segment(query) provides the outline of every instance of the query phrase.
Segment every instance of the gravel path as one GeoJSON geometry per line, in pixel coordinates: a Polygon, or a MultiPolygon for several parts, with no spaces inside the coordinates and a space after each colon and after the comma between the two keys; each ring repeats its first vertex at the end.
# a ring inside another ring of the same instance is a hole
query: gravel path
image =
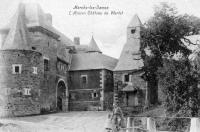
{"type": "Polygon", "coordinates": [[[22,117],[6,119],[0,119],[0,123],[2,123],[3,125],[0,124],[0,132],[50,132],[105,132],[104,128],[105,122],[109,113],[107,112],[100,112],[89,111],[85,112],[75,112],[61,113],[45,115],[36,116],[22,117]]]}

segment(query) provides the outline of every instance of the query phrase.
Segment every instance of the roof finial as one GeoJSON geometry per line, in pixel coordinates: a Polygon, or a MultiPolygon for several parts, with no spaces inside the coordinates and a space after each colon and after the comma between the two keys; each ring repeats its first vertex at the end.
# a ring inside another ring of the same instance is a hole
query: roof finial
{"type": "Polygon", "coordinates": [[[94,34],[93,30],[92,33],[92,39],[94,35],[94,34]]]}
{"type": "Polygon", "coordinates": [[[101,52],[95,40],[94,39],[93,34],[91,40],[89,44],[90,50],[89,52],[97,52],[101,53],[101,52]]]}

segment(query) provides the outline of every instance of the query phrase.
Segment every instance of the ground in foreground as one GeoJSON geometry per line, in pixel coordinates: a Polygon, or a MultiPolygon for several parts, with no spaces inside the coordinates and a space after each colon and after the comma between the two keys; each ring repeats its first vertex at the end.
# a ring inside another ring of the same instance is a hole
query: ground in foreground
{"type": "Polygon", "coordinates": [[[10,132],[105,132],[104,128],[105,124],[105,122],[109,113],[110,112],[104,112],[87,111],[83,112],[75,112],[61,113],[45,115],[33,116],[25,117],[21,117],[5,119],[0,119],[0,132],[5,132],[3,131],[10,132]]]}

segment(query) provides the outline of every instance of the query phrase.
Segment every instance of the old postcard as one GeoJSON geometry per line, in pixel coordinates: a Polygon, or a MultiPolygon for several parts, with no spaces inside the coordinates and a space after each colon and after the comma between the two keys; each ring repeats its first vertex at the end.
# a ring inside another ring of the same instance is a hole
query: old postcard
{"type": "Polygon", "coordinates": [[[0,0],[0,105],[0,131],[5,132],[105,132],[156,132],[160,131],[200,132],[200,121],[199,117],[200,113],[200,87],[199,83],[200,71],[200,9],[198,0],[96,0],[0,0]]]}

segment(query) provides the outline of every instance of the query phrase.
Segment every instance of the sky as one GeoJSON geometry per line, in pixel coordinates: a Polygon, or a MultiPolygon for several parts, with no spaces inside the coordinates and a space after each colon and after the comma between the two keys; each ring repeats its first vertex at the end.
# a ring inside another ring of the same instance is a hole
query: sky
{"type": "Polygon", "coordinates": [[[0,27],[1,27],[7,24],[17,8],[17,5],[21,2],[34,2],[39,3],[45,13],[49,13],[52,14],[53,20],[53,26],[63,33],[72,40],[75,37],[80,37],[81,44],[89,44],[90,40],[93,35],[99,47],[103,53],[113,57],[118,58],[119,57],[124,44],[126,43],[126,28],[129,23],[134,15],[137,14],[143,23],[149,19],[154,13],[153,7],[161,2],[174,3],[178,10],[180,14],[185,13],[199,17],[200,17],[200,0],[0,0],[0,27]],[[96,7],[98,5],[104,7],[108,7],[108,9],[97,9],[92,11],[108,12],[108,15],[88,15],[87,13],[84,15],[71,15],[75,11],[84,12],[89,10],[79,9],[73,9],[75,5],[80,6],[92,6],[96,7]],[[111,11],[120,12],[122,14],[112,15],[110,14],[111,11]]]}

